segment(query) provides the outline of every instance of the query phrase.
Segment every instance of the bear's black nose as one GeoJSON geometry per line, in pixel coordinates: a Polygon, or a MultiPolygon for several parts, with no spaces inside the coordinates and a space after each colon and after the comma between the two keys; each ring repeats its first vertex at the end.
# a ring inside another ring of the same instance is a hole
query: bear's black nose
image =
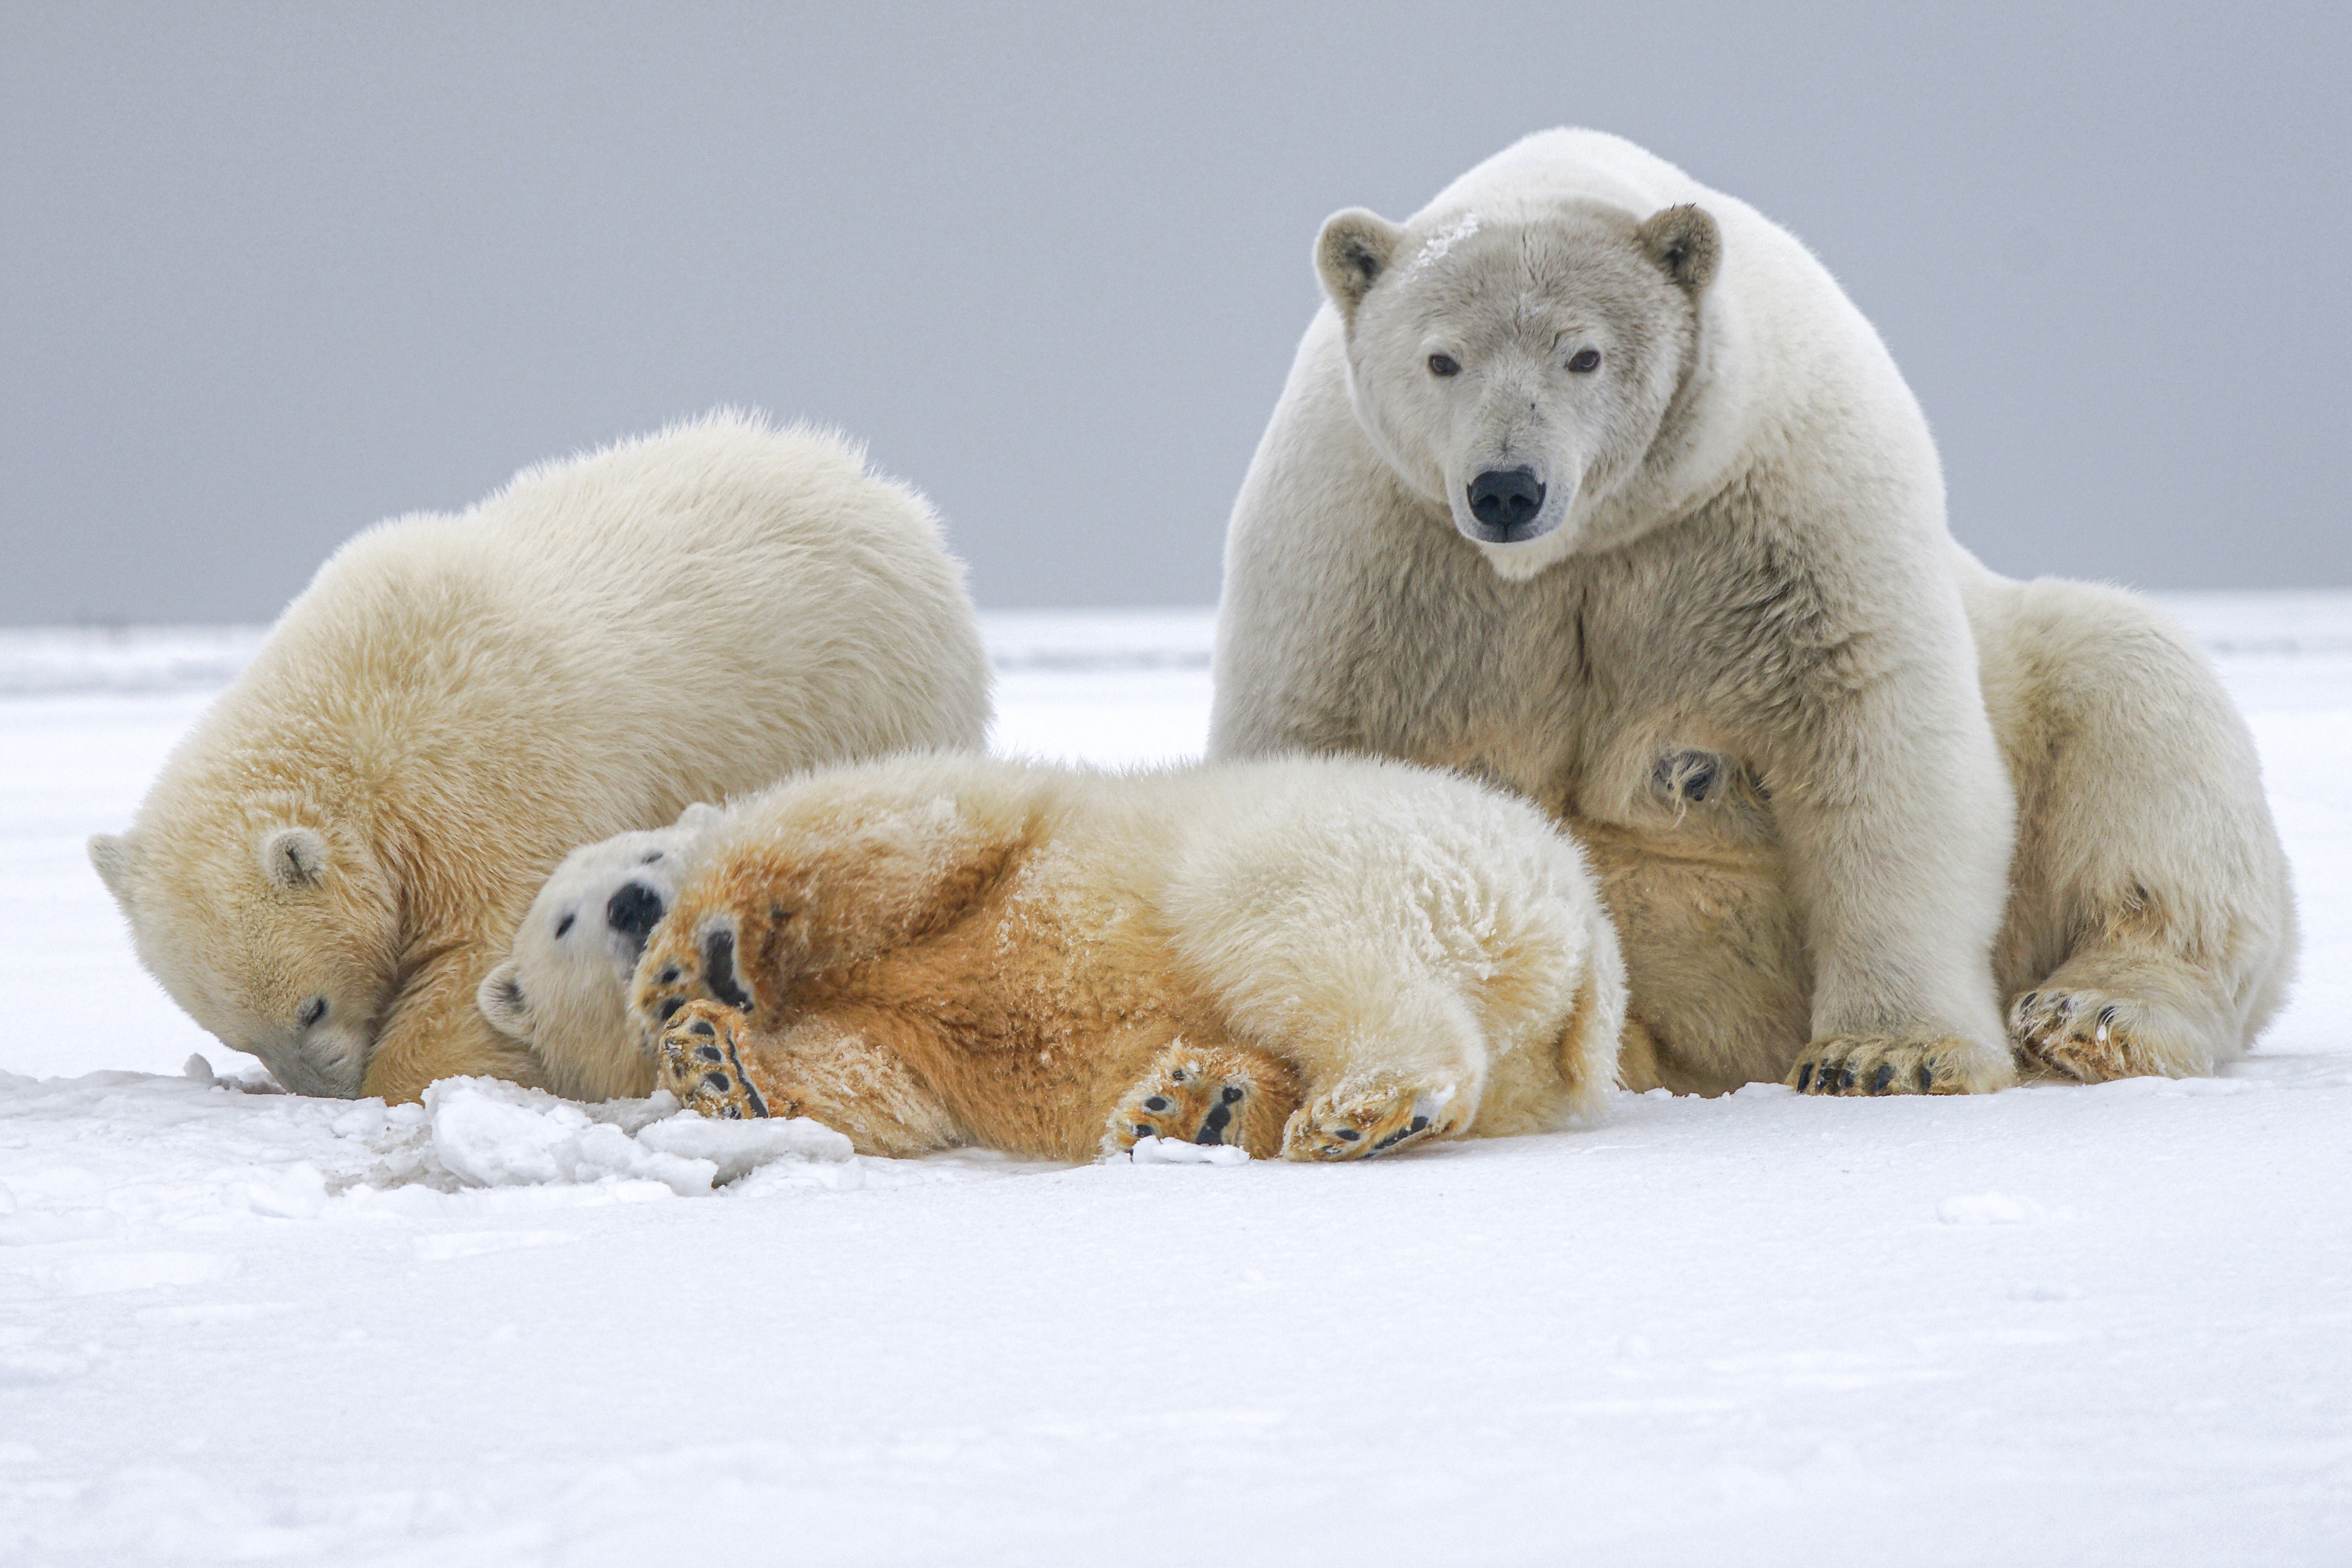
{"type": "Polygon", "coordinates": [[[610,897],[604,916],[610,928],[627,936],[641,953],[650,932],[667,912],[659,894],[642,883],[633,881],[625,884],[610,897]]]}
{"type": "Polygon", "coordinates": [[[1478,474],[1467,487],[1467,496],[1474,517],[1486,527],[1507,531],[1532,521],[1542,506],[1546,489],[1530,468],[1522,467],[1506,470],[1490,469],[1478,474]]]}

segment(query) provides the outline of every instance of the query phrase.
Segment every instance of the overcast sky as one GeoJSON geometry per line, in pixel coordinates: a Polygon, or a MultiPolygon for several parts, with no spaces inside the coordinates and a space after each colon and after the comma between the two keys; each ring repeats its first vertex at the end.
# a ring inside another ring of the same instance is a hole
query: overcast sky
{"type": "Polygon", "coordinates": [[[728,402],[840,424],[937,500],[985,606],[1212,603],[1230,501],[1318,297],[1308,251],[1320,219],[1350,204],[1404,217],[1452,176],[1529,130],[1578,122],[1621,132],[1759,206],[1811,243],[1888,339],[1942,442],[1956,532],[2001,571],[2100,576],[2153,587],[2352,584],[2352,26],[2349,5],[1685,6],[1669,5],[1028,5],[989,16],[928,6],[60,5],[0,4],[0,622],[218,622],[269,618],[341,539],[382,516],[472,501],[520,467],[728,402]]]}

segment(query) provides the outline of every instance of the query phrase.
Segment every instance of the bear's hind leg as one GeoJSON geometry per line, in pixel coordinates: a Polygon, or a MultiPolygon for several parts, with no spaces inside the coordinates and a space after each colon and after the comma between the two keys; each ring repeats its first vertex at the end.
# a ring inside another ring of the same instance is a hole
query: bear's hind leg
{"type": "Polygon", "coordinates": [[[1987,700],[2008,757],[2021,812],[2009,906],[1994,963],[2006,999],[2006,1029],[2021,1066],[2093,1083],[2131,1076],[2204,1075],[2245,1049],[2282,997],[2295,948],[2295,919],[2286,866],[2269,814],[2252,738],[2201,650],[2149,606],[2112,588],[2046,581],[1985,591],[1979,628],[1987,700]]]}
{"type": "Polygon", "coordinates": [[[2231,1010],[2215,1004],[2222,984],[2169,952],[2134,953],[2104,944],[2077,952],[2039,985],[2012,998],[2008,1010],[2008,1029],[2023,1063],[2090,1084],[2135,1076],[2191,1077],[2210,1073],[2221,1057],[2231,1053],[2237,1030],[2231,1010]]]}
{"type": "Polygon", "coordinates": [[[1292,1115],[1284,1130],[1282,1155],[1288,1160],[1341,1162],[1372,1158],[1460,1131],[1468,1120],[1461,1095],[1393,1074],[1377,1071],[1352,1076],[1292,1115]]]}
{"type": "Polygon", "coordinates": [[[1111,1113],[1102,1143],[1104,1154],[1129,1152],[1140,1138],[1157,1136],[1197,1144],[1238,1146],[1255,1158],[1271,1157],[1281,1151],[1284,1126],[1301,1099],[1297,1076],[1288,1064],[1261,1050],[1227,1045],[1196,1047],[1178,1039],[1164,1049],[1111,1113]]]}

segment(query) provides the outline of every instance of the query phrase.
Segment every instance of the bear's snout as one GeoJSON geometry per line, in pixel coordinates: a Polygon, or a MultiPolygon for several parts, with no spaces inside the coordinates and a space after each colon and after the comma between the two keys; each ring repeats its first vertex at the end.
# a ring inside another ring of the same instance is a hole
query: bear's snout
{"type": "Polygon", "coordinates": [[[667,911],[660,894],[639,881],[626,882],[609,898],[604,914],[610,929],[627,937],[637,952],[641,954],[651,931],[667,911]]]}
{"type": "Polygon", "coordinates": [[[1496,542],[1507,541],[1516,531],[1531,523],[1540,511],[1547,489],[1530,468],[1520,467],[1508,469],[1488,469],[1478,474],[1467,486],[1467,498],[1472,514],[1484,528],[1496,531],[1496,542]]]}

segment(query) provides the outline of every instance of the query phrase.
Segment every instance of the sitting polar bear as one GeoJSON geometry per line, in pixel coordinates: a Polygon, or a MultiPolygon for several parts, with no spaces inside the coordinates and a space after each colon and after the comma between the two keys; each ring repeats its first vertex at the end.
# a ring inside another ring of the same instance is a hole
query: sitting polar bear
{"type": "Polygon", "coordinates": [[[2101,586],[2000,579],[1948,538],[1938,462],[1920,410],[1873,330],[1801,244],[1750,208],[1616,137],[1566,130],[1532,136],[1469,173],[1402,226],[1352,209],[1324,225],[1316,255],[1329,302],[1309,328],[1233,512],[1215,656],[1212,757],[1363,752],[1465,769],[1513,787],[1564,818],[1593,857],[1622,932],[1632,990],[1627,1082],[1715,1092],[1759,1077],[1829,1093],[1990,1089],[2014,1080],[2017,1059],[2083,1079],[2202,1072],[2245,1047],[2281,1000],[2296,945],[2292,893],[2247,731],[2189,638],[2141,601],[2101,586]]]}
{"type": "MultiPolygon", "coordinates": [[[[1302,760],[1119,775],[937,754],[807,775],[738,803],[692,837],[673,900],[635,966],[632,1004],[647,1046],[660,1043],[667,1087],[710,1115],[814,1116],[868,1152],[906,1155],[965,1144],[1076,1161],[1157,1136],[1312,1160],[1357,1158],[1451,1134],[1538,1131],[1594,1109],[1612,1082],[1625,994],[1615,938],[1577,847],[1526,803],[1461,778],[1388,763],[1302,760]]],[[[554,981],[549,947],[518,945],[516,982],[526,997],[554,981]]],[[[583,919],[604,884],[578,881],[583,919]]]]}
{"type": "Polygon", "coordinates": [[[989,715],[989,673],[973,612],[929,507],[916,494],[867,470],[859,449],[824,433],[723,413],[576,459],[530,469],[463,517],[414,516],[371,530],[340,550],[286,613],[251,664],[174,752],[126,835],[93,837],[90,857],[128,917],[142,961],[198,1023],[299,1092],[414,1100],[437,1077],[484,1073],[577,1093],[588,1081],[487,1025],[477,990],[547,872],[572,845],[672,821],[688,803],[760,787],[797,768],[908,748],[982,744],[989,715]]]}

